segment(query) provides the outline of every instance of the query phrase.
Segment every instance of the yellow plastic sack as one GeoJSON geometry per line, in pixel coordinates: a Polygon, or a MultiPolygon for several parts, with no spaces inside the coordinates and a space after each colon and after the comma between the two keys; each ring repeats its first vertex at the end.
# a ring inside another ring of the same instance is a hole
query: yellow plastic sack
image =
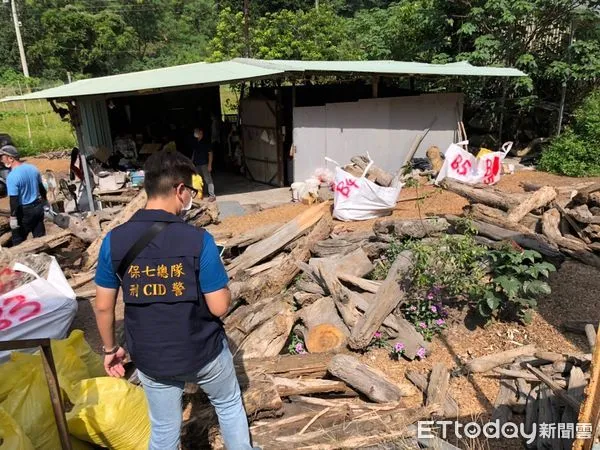
{"type": "MultiPolygon", "coordinates": [[[[36,449],[54,450],[61,447],[55,421],[46,380],[39,352],[35,354],[16,352],[12,352],[10,361],[0,365],[0,406],[22,429],[36,449]]],[[[84,339],[82,331],[74,331],[67,339],[52,341],[53,358],[57,369],[60,387],[72,401],[75,393],[74,386],[83,379],[104,374],[101,358],[95,354],[84,339]]],[[[90,447],[86,444],[74,444],[77,449],[90,447]]]]}
{"type": "Polygon", "coordinates": [[[476,158],[480,158],[485,155],[491,153],[493,153],[493,151],[489,149],[485,148],[482,147],[476,156],[476,158]]]}
{"type": "Polygon", "coordinates": [[[142,389],[122,379],[104,377],[85,380],[77,385],[78,392],[74,402],[74,407],[67,415],[69,429],[71,434],[82,440],[114,450],[132,450],[147,449],[150,435],[150,426],[146,399],[142,389]]]}
{"type": "Polygon", "coordinates": [[[204,186],[203,180],[201,176],[197,174],[194,174],[192,180],[192,187],[198,191],[198,195],[197,198],[202,200],[203,196],[203,184],[204,186]]]}
{"type": "Polygon", "coordinates": [[[101,356],[93,352],[89,345],[85,340],[83,331],[79,330],[73,330],[69,337],[63,340],[52,340],[51,343],[53,355],[58,374],[60,387],[64,390],[70,400],[73,401],[73,386],[82,380],[97,377],[106,376],[101,356]]]}
{"type": "Polygon", "coordinates": [[[2,438],[0,445],[0,450],[35,450],[29,438],[25,434],[19,424],[2,408],[0,408],[0,438],[2,438]]]}

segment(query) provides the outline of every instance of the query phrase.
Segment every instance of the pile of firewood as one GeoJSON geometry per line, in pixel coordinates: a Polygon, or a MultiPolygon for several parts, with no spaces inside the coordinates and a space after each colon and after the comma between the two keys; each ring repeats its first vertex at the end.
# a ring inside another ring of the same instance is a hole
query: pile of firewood
{"type": "MultiPolygon", "coordinates": [[[[372,164],[365,176],[371,181],[383,187],[389,187],[392,183],[394,179],[394,175],[386,171],[374,164],[372,164]]],[[[371,162],[368,156],[363,155],[359,156],[355,156],[351,158],[351,164],[347,164],[341,168],[356,177],[362,177],[367,167],[371,162]]]]}
{"type": "MultiPolygon", "coordinates": [[[[441,183],[443,187],[468,199],[471,203],[466,209],[465,214],[472,219],[480,237],[495,241],[510,240],[522,247],[535,250],[552,260],[559,260],[565,255],[575,258],[586,264],[600,268],[600,183],[588,183],[560,188],[541,186],[525,185],[526,193],[506,193],[490,187],[473,187],[450,180],[446,180],[441,183]]],[[[456,223],[457,217],[447,217],[451,223],[456,223]]]]}

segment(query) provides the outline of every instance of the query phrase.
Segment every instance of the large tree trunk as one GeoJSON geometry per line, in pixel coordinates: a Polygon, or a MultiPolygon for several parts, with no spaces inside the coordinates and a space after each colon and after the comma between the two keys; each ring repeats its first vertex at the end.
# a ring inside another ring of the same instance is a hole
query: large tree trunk
{"type": "Polygon", "coordinates": [[[331,374],[345,382],[368,397],[372,401],[380,403],[399,401],[402,397],[415,395],[415,389],[408,384],[398,385],[387,379],[383,373],[360,362],[354,357],[347,355],[336,355],[328,366],[328,370],[331,374]]]}
{"type": "Polygon", "coordinates": [[[321,354],[281,355],[267,358],[247,359],[235,358],[236,371],[240,377],[249,376],[254,373],[262,373],[279,377],[294,378],[323,378],[327,372],[327,367],[334,355],[332,354],[323,353],[321,354]]]}
{"type": "Polygon", "coordinates": [[[90,245],[84,254],[86,260],[83,269],[84,271],[88,271],[96,264],[98,257],[100,247],[104,238],[110,231],[126,222],[140,209],[144,207],[147,201],[147,196],[145,190],[141,190],[139,194],[115,217],[103,231],[101,235],[90,245]]]}
{"type": "MultiPolygon", "coordinates": [[[[562,260],[563,256],[555,245],[543,236],[535,234],[525,234],[509,230],[498,226],[475,220],[471,223],[476,229],[479,235],[487,237],[497,241],[505,240],[509,241],[513,241],[520,246],[534,250],[551,259],[562,260]]],[[[448,215],[447,218],[453,225],[459,224],[461,219],[456,216],[448,215]]]]}
{"type": "Polygon", "coordinates": [[[482,203],[486,205],[506,211],[520,204],[525,197],[521,194],[506,194],[494,189],[487,188],[483,189],[472,187],[462,183],[448,179],[442,181],[441,186],[446,189],[466,198],[470,201],[476,203],[482,203]]]}

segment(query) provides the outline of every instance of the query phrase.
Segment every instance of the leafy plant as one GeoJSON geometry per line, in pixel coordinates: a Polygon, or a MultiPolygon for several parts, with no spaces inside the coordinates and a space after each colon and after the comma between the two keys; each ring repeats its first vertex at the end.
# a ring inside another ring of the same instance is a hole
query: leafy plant
{"type": "Polygon", "coordinates": [[[428,293],[426,298],[418,302],[414,302],[410,304],[405,304],[401,307],[404,318],[412,323],[419,332],[423,335],[426,340],[431,341],[433,337],[446,328],[446,320],[449,315],[441,302],[440,289],[435,286],[430,293],[428,293]]]}
{"type": "Polygon", "coordinates": [[[587,98],[581,106],[576,110],[572,124],[565,131],[561,136],[554,140],[548,149],[542,155],[539,166],[543,170],[571,176],[600,176],[600,90],[597,90],[587,98]]]}
{"type": "Polygon", "coordinates": [[[305,348],[305,344],[303,340],[301,338],[294,334],[292,334],[290,343],[288,346],[288,353],[293,355],[302,354],[306,354],[307,352],[305,348]]]}
{"type": "Polygon", "coordinates": [[[551,288],[545,280],[551,272],[556,270],[554,266],[547,262],[541,261],[541,255],[535,251],[529,250],[520,251],[508,246],[501,249],[490,252],[489,257],[491,262],[492,276],[482,297],[477,303],[478,312],[484,317],[489,319],[504,318],[511,319],[516,317],[525,323],[530,323],[532,309],[537,306],[536,297],[543,294],[550,294],[551,288]]]}
{"type": "Polygon", "coordinates": [[[380,331],[376,331],[378,332],[375,332],[372,340],[369,344],[367,348],[369,349],[376,348],[384,348],[388,347],[387,341],[384,339],[383,335],[380,331]]]}

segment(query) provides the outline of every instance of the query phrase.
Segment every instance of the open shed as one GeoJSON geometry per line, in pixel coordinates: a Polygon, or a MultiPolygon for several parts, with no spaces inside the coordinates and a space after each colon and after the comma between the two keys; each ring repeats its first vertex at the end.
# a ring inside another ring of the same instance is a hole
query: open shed
{"type": "Polygon", "coordinates": [[[87,155],[107,156],[113,153],[113,143],[117,134],[128,128],[138,137],[138,145],[159,142],[167,134],[177,142],[177,149],[186,153],[185,140],[199,122],[208,125],[211,116],[221,116],[218,86],[244,83],[245,87],[240,104],[239,131],[245,175],[253,180],[277,186],[284,186],[311,176],[315,168],[323,166],[325,156],[343,163],[355,154],[368,152],[376,162],[392,172],[401,167],[418,135],[428,130],[427,135],[417,150],[416,156],[422,156],[429,145],[436,145],[443,148],[457,139],[457,125],[462,119],[463,96],[459,93],[416,93],[409,82],[403,87],[382,82],[386,77],[391,79],[438,76],[517,77],[526,75],[514,68],[476,67],[466,62],[441,64],[389,61],[299,61],[238,59],[217,63],[199,63],[77,81],[70,84],[4,100],[46,99],[58,103],[65,103],[76,131],[80,149],[87,155]]]}

